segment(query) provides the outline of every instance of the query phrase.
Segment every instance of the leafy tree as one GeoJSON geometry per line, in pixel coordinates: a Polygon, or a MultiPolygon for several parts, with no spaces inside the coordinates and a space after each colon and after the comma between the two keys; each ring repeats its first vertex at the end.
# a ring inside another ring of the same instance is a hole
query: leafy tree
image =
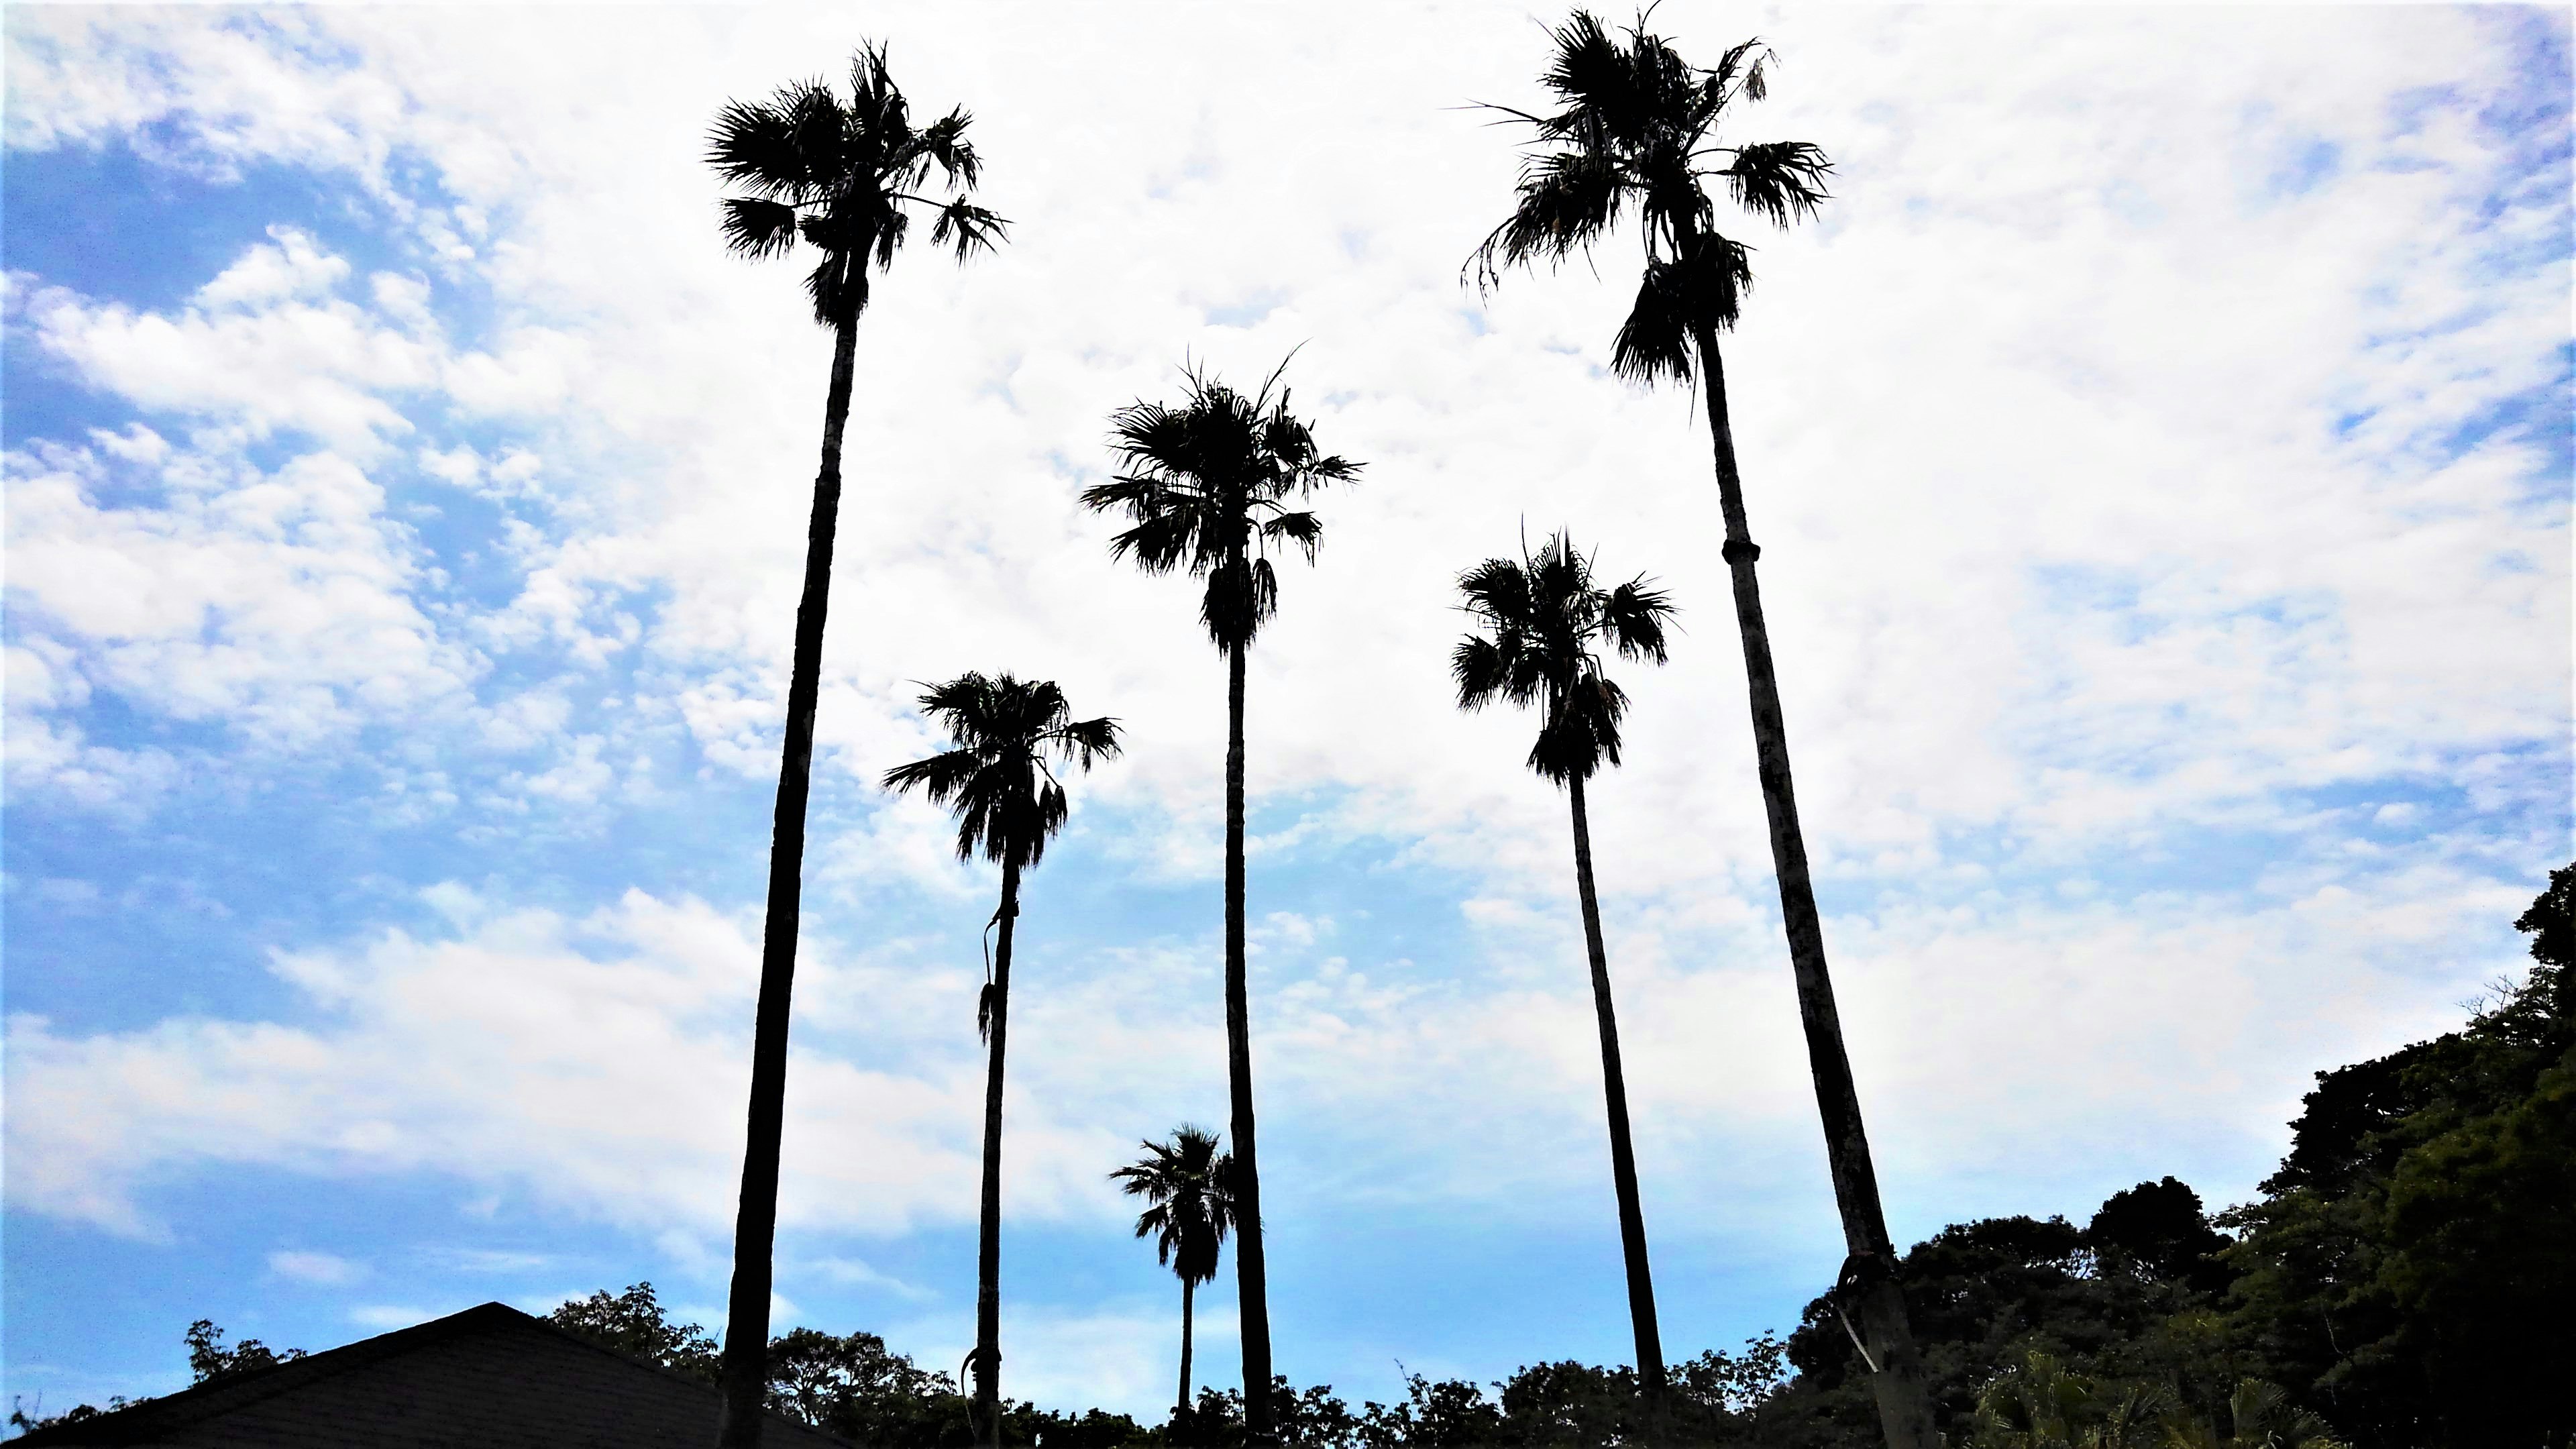
{"type": "Polygon", "coordinates": [[[1176,1417],[1191,1404],[1194,1287],[1215,1277],[1222,1245],[1234,1226],[1234,1206],[1228,1183],[1234,1169],[1231,1157],[1217,1152],[1218,1138],[1202,1129],[1185,1124],[1175,1129],[1168,1143],[1140,1142],[1146,1156],[1109,1174],[1128,1195],[1144,1198],[1150,1205],[1137,1217],[1135,1236],[1154,1239],[1159,1263],[1169,1267],[1181,1282],[1183,1314],[1176,1417]]]}
{"type": "Polygon", "coordinates": [[[1639,382],[1700,380],[1711,427],[1728,562],[1745,659],[1756,753],[1797,990],[1849,1257],[1841,1280],[1871,1344],[1882,1430],[1891,1449],[1933,1449],[1933,1429],[1916,1346],[1891,1269],[1894,1258],[1836,1009],[1796,806],[1776,677],[1754,566],[1717,336],[1734,325],[1752,279],[1748,247],[1720,233],[1709,185],[1721,182],[1737,206],[1778,226],[1812,216],[1825,198],[1826,156],[1807,142],[1719,143],[1716,127],[1733,106],[1765,97],[1767,51],[1755,40],[1728,48],[1713,69],[1693,66],[1664,38],[1637,24],[1618,38],[1580,9],[1550,32],[1555,51],[1542,80],[1559,107],[1545,115],[1499,108],[1531,132],[1512,211],[1479,248],[1470,265],[1487,287],[1511,266],[1562,262],[1593,244],[1633,209],[1643,241],[1643,285],[1613,344],[1612,369],[1639,382]]]}
{"type": "Polygon", "coordinates": [[[900,793],[919,787],[932,803],[950,808],[959,820],[956,849],[961,862],[979,853],[1002,868],[992,973],[979,1002],[978,1023],[988,1048],[979,1230],[975,1414],[983,1445],[1000,1444],[998,1369],[1000,1167],[1010,974],[1022,873],[1039,862],[1048,841],[1069,818],[1068,797],[1046,762],[1048,756],[1083,769],[1119,753],[1117,725],[1109,718],[1075,721],[1057,684],[970,672],[932,688],[919,698],[924,712],[938,720],[951,739],[949,750],[889,770],[882,783],[900,793]]]}
{"type": "Polygon", "coordinates": [[[858,1332],[836,1336],[800,1326],[775,1339],[769,1347],[769,1406],[858,1444],[933,1444],[966,1439],[967,1403],[946,1378],[916,1367],[908,1357],[891,1352],[877,1334],[858,1332]]]}
{"type": "Polygon", "coordinates": [[[258,1339],[246,1339],[227,1349],[223,1343],[224,1332],[209,1320],[201,1319],[192,1322],[185,1334],[194,1384],[212,1383],[279,1366],[307,1356],[302,1349],[273,1350],[258,1339]]]}
{"type": "Polygon", "coordinates": [[[676,1324],[670,1322],[651,1282],[636,1283],[615,1296],[602,1288],[586,1298],[565,1301],[548,1314],[547,1321],[604,1348],[661,1365],[683,1375],[715,1384],[721,1380],[721,1358],[714,1340],[696,1323],[676,1324]]]}
{"type": "Polygon", "coordinates": [[[2198,1193],[2171,1175],[2112,1195],[2097,1211],[2085,1233],[2086,1242],[2103,1268],[2158,1280],[2178,1281],[2205,1293],[2223,1292],[2230,1276],[2218,1256],[2231,1241],[2211,1226],[2198,1193]]]}
{"type": "Polygon", "coordinates": [[[1540,710],[1541,727],[1526,761],[1531,769],[1567,790],[1571,810],[1575,871],[1600,1043],[1615,1189],[1638,1369],[1648,1392],[1660,1392],[1666,1379],[1640,1204],[1621,1057],[1596,892],[1584,784],[1603,764],[1618,764],[1626,696],[1603,670],[1601,654],[1610,650],[1627,659],[1665,663],[1668,599],[1639,579],[1606,590],[1595,585],[1590,562],[1561,531],[1534,556],[1488,559],[1462,575],[1458,584],[1482,630],[1457,644],[1452,663],[1460,708],[1475,711],[1498,699],[1540,710]]]}
{"type": "MultiPolygon", "coordinates": [[[[1354,481],[1361,465],[1320,451],[1307,424],[1293,416],[1282,363],[1254,395],[1246,396],[1199,369],[1186,372],[1187,394],[1177,406],[1139,401],[1112,415],[1111,447],[1125,471],[1080,495],[1094,511],[1124,513],[1131,525],[1112,538],[1112,554],[1155,576],[1181,570],[1204,581],[1199,620],[1228,663],[1228,739],[1226,774],[1225,980],[1234,1190],[1240,1231],[1236,1256],[1244,1381],[1248,1391],[1272,1382],[1250,1043],[1245,930],[1245,683],[1247,650],[1277,608],[1278,586],[1269,551],[1295,547],[1311,562],[1322,544],[1322,521],[1297,505],[1323,485],[1354,481]]],[[[1262,1440],[1272,1433],[1269,1399],[1252,1397],[1248,1430],[1262,1440]]]]}
{"type": "Polygon", "coordinates": [[[2576,1017],[2569,1012],[2576,865],[2558,870],[2516,926],[2532,936],[2533,969],[2463,1028],[2373,1061],[2320,1074],[2293,1129],[2293,1148],[2259,1200],[2227,1215],[2242,1237],[2226,1258],[2238,1274],[2232,1324],[2291,1395],[2366,1449],[2576,1444],[2576,1410],[2564,1396],[2531,1392],[2576,1354],[2576,1328],[2563,1307],[2576,1293],[2576,1017]]]}
{"type": "Polygon", "coordinates": [[[729,248],[753,260],[786,254],[803,242],[820,255],[805,285],[816,318],[835,338],[795,639],[772,847],[747,1132],[726,1340],[723,1446],[756,1445],[770,1297],[786,1060],[815,711],[841,484],[841,451],[852,389],[856,328],[870,296],[869,267],[887,268],[908,234],[914,208],[933,210],[932,242],[953,245],[959,261],[1001,239],[1004,220],[965,199],[977,182],[981,160],[965,136],[970,119],[962,107],[925,126],[916,124],[879,46],[864,46],[854,60],[847,102],[819,80],[790,83],[764,102],[729,102],[718,114],[709,141],[708,164],[744,194],[724,199],[723,233],[729,248]],[[943,203],[921,194],[933,170],[954,190],[943,203]]]}

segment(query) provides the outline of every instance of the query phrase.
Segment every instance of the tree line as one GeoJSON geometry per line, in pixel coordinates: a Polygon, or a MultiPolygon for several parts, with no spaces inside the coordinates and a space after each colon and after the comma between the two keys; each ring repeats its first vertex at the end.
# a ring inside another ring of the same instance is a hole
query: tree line
{"type": "MultiPolygon", "coordinates": [[[[2113,1194],[2084,1222],[2013,1215],[1950,1225],[1897,1258],[1890,1273],[1917,1333],[1933,1430],[1959,1449],[2561,1449],[2576,1447],[2576,1405],[2558,1385],[2576,1344],[2576,1041],[2576,864],[2566,866],[2514,924],[2531,939],[2529,971],[2495,986],[2458,1030],[2318,1076],[2292,1126],[2291,1148],[2253,1200],[2215,1212],[2172,1175],[2113,1194]]],[[[1660,1393],[1634,1365],[1531,1364],[1492,1384],[1408,1375],[1401,1400],[1352,1406],[1329,1387],[1269,1382],[1265,1433],[1294,1449],[1598,1449],[1679,1441],[1730,1449],[1841,1449],[1875,1435],[1879,1416],[1845,1294],[1829,1286],[1786,1332],[1667,1365],[1660,1393]]],[[[763,1403],[860,1444],[895,1449],[966,1449],[985,1424],[959,1380],[917,1366],[874,1334],[795,1328],[766,1345],[763,1403]]],[[[1241,1449],[1256,1442],[1240,1390],[1201,1388],[1160,1425],[1095,1408],[1076,1412],[999,1399],[994,1417],[1005,1443],[1039,1449],[1241,1449]]],[[[648,1282],[562,1303],[550,1321],[595,1343],[715,1384],[724,1361],[704,1328],[671,1322],[648,1282]]],[[[1214,1276],[1214,1259],[1183,1245],[1208,1209],[1187,1199],[1223,1175],[1213,1135],[1197,1131],[1121,1175],[1150,1204],[1139,1235],[1160,1237],[1185,1283],[1214,1276]]],[[[301,1355],[250,1340],[230,1346],[202,1319],[184,1335],[196,1382],[258,1371],[301,1355]]],[[[13,1424],[51,1423],[19,1404],[13,1424]]]]}
{"type": "MultiPolygon", "coordinates": [[[[1747,246],[1721,229],[1721,204],[1780,228],[1815,216],[1832,163],[1811,142],[1728,142],[1719,123],[1766,94],[1770,51],[1749,39],[1699,67],[1640,18],[1622,31],[1581,10],[1548,31],[1541,108],[1486,107],[1525,138],[1510,208],[1466,260],[1460,278],[1488,291],[1515,270],[1559,266],[1625,228],[1641,242],[1639,290],[1612,343],[1612,370],[1636,382],[1696,385],[1706,409],[1756,757],[1797,996],[1848,1256],[1836,1286],[1867,1361],[1877,1420],[1890,1449],[1934,1449],[1932,1419],[1837,1013],[1790,770],[1787,739],[1728,404],[1720,337],[1735,325],[1753,279],[1747,246]]],[[[834,338],[792,661],[773,835],[744,1157],[722,1369],[725,1449],[756,1446],[765,1391],[779,1159],[813,733],[859,331],[874,285],[920,223],[961,262],[1005,244],[1011,223],[975,199],[983,169],[964,108],[918,122],[879,45],[861,46],[844,93],[813,79],[719,110],[705,157],[726,185],[721,230],[730,249],[753,260],[812,252],[804,288],[813,316],[834,338]]],[[[1121,1175],[1165,1220],[1138,1226],[1182,1279],[1184,1324],[1217,1258],[1191,1231],[1233,1232],[1245,1431],[1255,1443],[1277,1438],[1246,957],[1245,734],[1248,653],[1281,604],[1280,561],[1316,558],[1325,537],[1314,495],[1358,482],[1362,464],[1324,449],[1292,406],[1283,363],[1249,393],[1193,366],[1176,401],[1135,400],[1108,419],[1113,476],[1082,491],[1082,504],[1121,521],[1107,551],[1148,573],[1197,579],[1197,619],[1226,666],[1223,982],[1229,1109],[1222,1174],[1191,1190],[1197,1228],[1172,1216],[1181,1201],[1155,1179],[1188,1152],[1214,1171],[1214,1136],[1186,1128],[1121,1175]]],[[[1663,664],[1669,599],[1642,579],[1598,588],[1591,559],[1562,531],[1542,549],[1469,567],[1457,581],[1479,631],[1458,645],[1452,663],[1462,709],[1503,700],[1539,713],[1529,766],[1567,792],[1640,1387],[1660,1413],[1681,1414],[1660,1338],[1594,873],[1585,781],[1618,758],[1626,696],[1604,671],[1603,653],[1663,664]]],[[[996,1449],[1005,1431],[999,1335],[999,1177],[1012,948],[1021,881],[1070,812],[1056,768],[1083,769],[1121,747],[1114,718],[1079,720],[1053,682],[967,672],[923,695],[922,707],[950,736],[947,750],[884,776],[956,812],[960,859],[986,858],[1002,872],[978,1022],[988,1055],[979,1200],[977,1342],[968,1358],[975,1443],[996,1449]]],[[[1186,1329],[1175,1416],[1194,1415],[1186,1329]]]]}

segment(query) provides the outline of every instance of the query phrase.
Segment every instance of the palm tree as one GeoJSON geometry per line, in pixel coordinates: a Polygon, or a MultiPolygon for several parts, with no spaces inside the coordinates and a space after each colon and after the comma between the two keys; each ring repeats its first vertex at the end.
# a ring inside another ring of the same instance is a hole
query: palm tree
{"type": "Polygon", "coordinates": [[[1733,103],[1763,99],[1768,52],[1755,40],[1733,46],[1711,70],[1694,67],[1640,21],[1615,39],[1593,15],[1579,11],[1550,33],[1555,52],[1542,81],[1560,106],[1545,116],[1496,107],[1532,132],[1511,215],[1482,243],[1469,264],[1485,287],[1514,265],[1560,262],[1588,248],[1633,207],[1642,231],[1645,269],[1639,293],[1613,344],[1613,370],[1638,381],[1701,379],[1712,438],[1734,600],[1746,664],[1753,732],[1795,982],[1848,1254],[1839,1282],[1856,1307],[1877,1369],[1871,1382],[1891,1449],[1929,1449],[1935,1441],[1920,1363],[1899,1289],[1862,1115],[1839,1024],[1796,806],[1777,683],[1754,570],[1760,551],[1749,538],[1717,334],[1733,325],[1751,278],[1747,247],[1719,233],[1709,183],[1720,180],[1737,206],[1778,226],[1813,215],[1823,199],[1829,160],[1806,141],[1719,145],[1714,128],[1733,103]]]}
{"type": "Polygon", "coordinates": [[[1666,1380],[1638,1191],[1622,1065],[1596,894],[1584,783],[1604,764],[1619,764],[1626,695],[1603,673],[1600,650],[1607,647],[1627,659],[1665,663],[1668,599],[1640,578],[1604,591],[1594,585],[1591,562],[1560,532],[1534,556],[1489,559],[1462,575],[1458,585],[1485,631],[1458,643],[1452,661],[1460,708],[1475,711],[1498,699],[1540,708],[1542,727],[1526,761],[1532,770],[1567,789],[1570,800],[1577,886],[1600,1039],[1613,1169],[1639,1375],[1649,1394],[1660,1397],[1666,1380]]]}
{"type": "Polygon", "coordinates": [[[1000,1444],[998,1365],[1000,1170],[1007,1013],[1014,933],[1022,874],[1041,860],[1047,841],[1068,819],[1068,796],[1046,763],[1047,755],[1084,769],[1119,752],[1117,724],[1109,718],[1075,721],[1057,684],[968,672],[919,696],[922,709],[947,729],[952,748],[888,771],[882,783],[898,793],[921,787],[930,802],[950,808],[958,818],[957,853],[962,862],[979,852],[1002,868],[1000,901],[991,923],[998,927],[990,975],[979,1003],[978,1024],[988,1047],[980,1207],[977,1316],[973,1413],[979,1445],[1000,1444]]]}
{"type": "Polygon", "coordinates": [[[725,198],[722,229],[729,248],[754,260],[789,253],[802,241],[821,254],[805,285],[817,322],[833,330],[835,341],[795,638],[780,781],[776,801],[747,1129],[725,1347],[725,1405],[718,1442],[727,1449],[758,1444],[763,1400],[785,1076],[814,721],[841,481],[840,458],[851,393],[856,327],[869,299],[869,263],[885,270],[907,235],[914,208],[935,208],[932,241],[953,245],[959,260],[1000,240],[1004,220],[965,199],[977,181],[980,159],[965,137],[970,118],[961,108],[926,126],[914,126],[904,97],[888,75],[884,48],[866,45],[855,57],[847,103],[819,80],[790,83],[765,102],[728,102],[715,119],[706,160],[723,178],[749,194],[725,198]],[[954,193],[943,203],[919,194],[935,168],[954,193]]]}
{"type": "Polygon", "coordinates": [[[1177,406],[1139,401],[1113,414],[1111,447],[1128,471],[1080,495],[1090,509],[1124,511],[1133,524],[1112,539],[1112,557],[1132,557],[1148,575],[1181,569],[1206,580],[1199,620],[1227,661],[1229,737],[1226,771],[1225,982],[1231,1121],[1239,1231],[1237,1258],[1247,1431],[1259,1442],[1271,1436],[1271,1371],[1250,1054],[1245,941],[1245,652],[1275,611],[1279,586],[1267,552],[1294,545],[1312,561],[1322,542],[1321,522],[1313,513],[1290,507],[1326,483],[1354,480],[1360,465],[1319,452],[1308,426],[1289,412],[1283,362],[1255,395],[1245,396],[1196,368],[1186,371],[1187,397],[1177,406]]]}
{"type": "Polygon", "coordinates": [[[1170,1267],[1182,1285],[1182,1330],[1176,1420],[1191,1404],[1194,1287],[1215,1277],[1222,1244],[1234,1225],[1234,1202],[1227,1185],[1233,1171],[1233,1158],[1217,1153],[1218,1137],[1186,1123],[1175,1130],[1169,1143],[1140,1142],[1146,1157],[1108,1174],[1130,1195],[1145,1198],[1150,1205],[1137,1217],[1136,1237],[1154,1239],[1159,1263],[1170,1267]]]}

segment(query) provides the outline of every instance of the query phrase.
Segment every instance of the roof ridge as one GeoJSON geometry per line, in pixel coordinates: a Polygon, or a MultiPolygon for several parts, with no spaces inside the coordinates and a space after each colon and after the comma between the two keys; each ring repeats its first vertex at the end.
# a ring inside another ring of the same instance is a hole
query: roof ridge
{"type": "Polygon", "coordinates": [[[214,1413],[255,1404],[306,1383],[325,1379],[480,1325],[499,1316],[538,1321],[496,1299],[431,1320],[243,1372],[218,1376],[167,1394],[150,1397],[75,1424],[48,1425],[11,1442],[35,1445],[54,1442],[56,1433],[94,1436],[103,1430],[112,1434],[183,1425],[214,1413]]]}

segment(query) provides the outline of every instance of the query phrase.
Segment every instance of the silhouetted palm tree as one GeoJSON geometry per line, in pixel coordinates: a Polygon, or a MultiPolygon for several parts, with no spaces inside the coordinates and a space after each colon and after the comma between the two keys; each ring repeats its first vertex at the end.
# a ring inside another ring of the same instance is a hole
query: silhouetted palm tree
{"type": "Polygon", "coordinates": [[[1460,641],[1451,660],[1461,709],[1477,710],[1497,699],[1539,708],[1543,724],[1526,762],[1536,773],[1566,788],[1570,800],[1577,885],[1600,1039],[1614,1177],[1639,1375],[1649,1394],[1661,1395],[1666,1380],[1637,1184],[1620,1051],[1595,886],[1584,782],[1604,764],[1617,765],[1626,696],[1603,672],[1600,651],[1607,647],[1625,658],[1665,663],[1668,599],[1639,579],[1605,590],[1594,586],[1591,563],[1560,532],[1533,557],[1489,559],[1462,575],[1458,585],[1486,632],[1460,641]]]}
{"type": "Polygon", "coordinates": [[[1176,1128],[1169,1143],[1141,1142],[1146,1157],[1108,1174],[1127,1194],[1144,1198],[1150,1204],[1137,1218],[1136,1237],[1154,1239],[1159,1262],[1171,1268],[1181,1282],[1183,1314],[1176,1419],[1191,1406],[1194,1287],[1215,1277],[1223,1242],[1234,1225],[1234,1203],[1227,1184],[1234,1168],[1231,1156],[1218,1154],[1217,1136],[1187,1124],[1176,1128]]]}
{"type": "Polygon", "coordinates": [[[1268,550],[1294,545],[1312,559],[1321,544],[1321,524],[1313,513],[1290,507],[1324,483],[1354,479],[1360,465],[1320,453],[1306,424],[1291,416],[1282,363],[1255,395],[1245,396],[1197,369],[1186,372],[1187,396],[1177,407],[1139,401],[1113,414],[1111,445],[1128,472],[1084,491],[1081,501],[1097,511],[1122,510],[1133,523],[1112,540],[1113,557],[1131,557],[1150,575],[1181,569],[1206,580],[1199,620],[1227,660],[1229,737],[1226,771],[1225,983],[1235,1188],[1241,1229],[1237,1254],[1247,1432],[1265,1442],[1272,1432],[1270,1360],[1246,988],[1244,821],[1245,654],[1261,627],[1276,611],[1278,589],[1268,550]]]}
{"type": "Polygon", "coordinates": [[[1928,1449],[1935,1442],[1917,1354],[1899,1290],[1864,1125],[1841,1034],[1796,809],[1778,689],[1754,569],[1759,553],[1748,533],[1717,334],[1733,325],[1751,277],[1746,247],[1720,233],[1708,183],[1721,182],[1739,207],[1778,226],[1811,216],[1825,197],[1826,156],[1806,141],[1721,145],[1714,131],[1731,104],[1763,98],[1768,52],[1751,40],[1727,50],[1713,69],[1693,67],[1641,20],[1620,39],[1579,10],[1551,34],[1555,51],[1543,81],[1561,107],[1545,116],[1499,108],[1534,131],[1511,215],[1483,243],[1470,264],[1489,287],[1508,266],[1559,261],[1591,245],[1633,208],[1644,241],[1644,276],[1638,296],[1613,345],[1613,370],[1639,381],[1701,379],[1712,436],[1732,588],[1745,656],[1758,765],[1801,1011],[1849,1256],[1838,1289],[1853,1297],[1878,1370],[1872,1377],[1884,1432],[1893,1449],[1928,1449]]]}
{"type": "Polygon", "coordinates": [[[1075,721],[1057,684],[968,672],[921,695],[922,710],[942,723],[953,747],[888,771],[882,783],[898,793],[919,786],[931,802],[951,809],[959,819],[957,854],[964,861],[979,853],[1002,867],[1001,896],[992,924],[998,927],[990,975],[979,1002],[978,1025],[989,1046],[980,1206],[974,1418],[979,1445],[1000,1444],[998,1372],[1000,1165],[1008,995],[1021,875],[1041,859],[1047,842],[1068,818],[1068,798],[1046,763],[1048,754],[1086,770],[1096,761],[1119,753],[1117,725],[1109,718],[1075,721]]]}
{"type": "Polygon", "coordinates": [[[934,207],[933,244],[952,244],[961,262],[977,247],[990,249],[1003,233],[1002,219],[964,199],[976,183],[980,159],[964,137],[970,119],[961,108],[926,126],[914,126],[905,99],[887,73],[885,51],[871,45],[857,53],[847,103],[819,80],[789,84],[764,103],[730,102],[719,112],[709,139],[708,164],[748,194],[724,200],[723,232],[730,249],[755,259],[790,253],[802,240],[821,254],[805,284],[817,321],[834,331],[835,341],[796,632],[773,839],[744,1163],[725,1347],[725,1409],[718,1442],[727,1447],[757,1445],[761,1424],[786,1061],[814,719],[841,479],[840,457],[851,392],[856,326],[869,298],[868,266],[887,267],[905,239],[915,207],[934,207]],[[935,168],[956,194],[938,203],[918,194],[935,168]]]}

